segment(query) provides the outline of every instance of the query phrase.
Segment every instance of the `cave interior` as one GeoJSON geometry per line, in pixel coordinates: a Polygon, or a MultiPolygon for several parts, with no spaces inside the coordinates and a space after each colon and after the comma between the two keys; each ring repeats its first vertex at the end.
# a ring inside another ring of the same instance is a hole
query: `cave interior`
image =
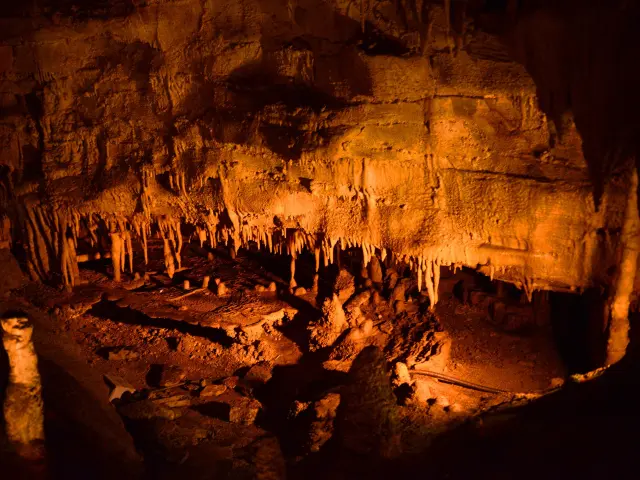
{"type": "Polygon", "coordinates": [[[34,0],[0,6],[0,404],[0,469],[2,478],[301,479],[636,478],[639,376],[640,128],[639,3],[629,0],[34,0]]]}

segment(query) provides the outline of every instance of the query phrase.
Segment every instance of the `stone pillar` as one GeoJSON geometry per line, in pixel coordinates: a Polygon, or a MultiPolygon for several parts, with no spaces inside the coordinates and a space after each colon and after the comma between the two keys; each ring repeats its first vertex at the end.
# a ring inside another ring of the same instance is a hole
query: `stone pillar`
{"type": "Polygon", "coordinates": [[[111,233],[111,259],[114,272],[114,279],[117,283],[121,281],[121,276],[122,266],[121,262],[122,240],[120,233],[115,231],[111,233]]]}
{"type": "Polygon", "coordinates": [[[41,461],[44,457],[44,428],[43,405],[41,383],[37,365],[38,361],[32,338],[33,332],[33,326],[23,314],[8,315],[2,318],[1,323],[3,335],[2,340],[9,362],[9,379],[4,398],[4,408],[5,428],[7,440],[19,456],[26,460],[33,461],[41,461]]]}
{"type": "Polygon", "coordinates": [[[610,365],[619,361],[624,357],[629,340],[629,314],[630,298],[633,291],[634,283],[638,268],[638,259],[640,247],[640,221],[638,209],[638,198],[637,194],[638,182],[638,173],[634,167],[631,175],[625,217],[620,240],[620,260],[611,295],[606,308],[606,313],[608,317],[608,335],[605,364],[610,365]]]}

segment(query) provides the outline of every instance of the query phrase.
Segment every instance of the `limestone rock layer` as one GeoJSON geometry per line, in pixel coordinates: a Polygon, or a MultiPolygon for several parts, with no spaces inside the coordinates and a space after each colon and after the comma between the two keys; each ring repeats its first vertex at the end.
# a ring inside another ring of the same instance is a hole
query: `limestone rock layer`
{"type": "Polygon", "coordinates": [[[167,268],[180,266],[181,228],[188,224],[212,247],[223,241],[235,250],[254,241],[264,248],[294,255],[302,249],[322,250],[325,263],[332,261],[335,248],[361,247],[365,258],[390,255],[409,264],[434,298],[441,265],[481,267],[486,274],[519,284],[530,295],[534,289],[575,289],[610,280],[608,270],[614,263],[629,190],[612,181],[604,188],[598,210],[593,199],[593,176],[583,152],[583,139],[569,108],[560,116],[548,116],[540,106],[539,87],[499,36],[481,28],[472,13],[486,2],[301,0],[205,0],[95,1],[76,5],[61,1],[42,2],[29,11],[13,7],[0,21],[0,171],[2,211],[12,220],[12,241],[21,243],[30,274],[36,279],[59,275],[71,286],[78,274],[77,256],[110,251],[118,271],[131,269],[131,255],[146,255],[147,236],[157,232],[164,238],[167,268]]]}

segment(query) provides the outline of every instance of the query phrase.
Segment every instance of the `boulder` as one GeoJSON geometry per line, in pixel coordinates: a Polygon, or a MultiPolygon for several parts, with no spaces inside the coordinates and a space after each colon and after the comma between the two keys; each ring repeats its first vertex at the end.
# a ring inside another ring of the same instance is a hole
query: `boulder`
{"type": "Polygon", "coordinates": [[[260,362],[252,366],[251,366],[243,378],[243,382],[253,387],[262,385],[266,383],[271,379],[272,375],[272,365],[266,362],[260,362]]]}
{"type": "Polygon", "coordinates": [[[341,401],[336,417],[336,435],[341,445],[346,449],[362,455],[371,455],[386,458],[393,458],[401,453],[400,442],[400,417],[396,398],[394,394],[386,366],[387,361],[383,353],[379,348],[371,346],[362,350],[351,366],[348,376],[348,381],[341,391],[341,401]]]}
{"type": "Polygon", "coordinates": [[[402,362],[395,362],[394,369],[392,377],[392,382],[394,387],[398,387],[404,384],[412,384],[412,379],[406,364],[402,362]]]}
{"type": "Polygon", "coordinates": [[[340,402],[340,394],[336,393],[329,393],[313,404],[314,416],[314,420],[311,424],[309,434],[309,439],[310,443],[309,447],[311,452],[318,452],[325,443],[333,436],[334,430],[334,422],[340,402]]]}
{"type": "Polygon", "coordinates": [[[212,385],[207,385],[200,391],[199,396],[202,397],[212,397],[221,395],[227,391],[227,386],[223,384],[210,384],[212,385]]]}
{"type": "Polygon", "coordinates": [[[148,420],[156,418],[160,418],[170,420],[174,420],[181,416],[181,412],[174,410],[168,406],[159,404],[150,400],[142,400],[118,406],[118,413],[124,417],[131,420],[148,420]]]}
{"type": "Polygon", "coordinates": [[[153,364],[150,368],[147,377],[147,383],[153,387],[169,387],[181,384],[185,380],[186,375],[180,366],[176,365],[153,364]]]}
{"type": "Polygon", "coordinates": [[[345,313],[338,295],[334,294],[332,298],[327,298],[324,303],[322,309],[322,318],[308,327],[310,338],[310,350],[314,351],[324,347],[331,346],[348,326],[345,313]]]}
{"type": "Polygon", "coordinates": [[[249,425],[254,423],[261,408],[261,404],[256,400],[244,397],[237,397],[230,403],[229,420],[232,423],[238,423],[246,425],[249,425]]]}

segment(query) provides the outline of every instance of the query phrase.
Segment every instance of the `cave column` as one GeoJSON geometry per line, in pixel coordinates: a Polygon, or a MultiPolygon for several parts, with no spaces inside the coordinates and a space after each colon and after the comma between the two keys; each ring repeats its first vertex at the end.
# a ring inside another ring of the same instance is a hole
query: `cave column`
{"type": "Polygon", "coordinates": [[[606,308],[606,316],[608,320],[608,337],[606,351],[606,365],[614,364],[624,357],[629,340],[629,312],[630,300],[638,267],[638,259],[640,248],[640,219],[638,209],[638,175],[637,170],[633,168],[629,187],[629,191],[620,241],[620,260],[616,277],[614,281],[612,294],[606,308]]]}
{"type": "Polygon", "coordinates": [[[111,258],[114,274],[114,281],[119,282],[121,281],[121,276],[122,266],[121,259],[122,245],[122,241],[121,234],[114,229],[110,234],[111,238],[111,258]]]}

